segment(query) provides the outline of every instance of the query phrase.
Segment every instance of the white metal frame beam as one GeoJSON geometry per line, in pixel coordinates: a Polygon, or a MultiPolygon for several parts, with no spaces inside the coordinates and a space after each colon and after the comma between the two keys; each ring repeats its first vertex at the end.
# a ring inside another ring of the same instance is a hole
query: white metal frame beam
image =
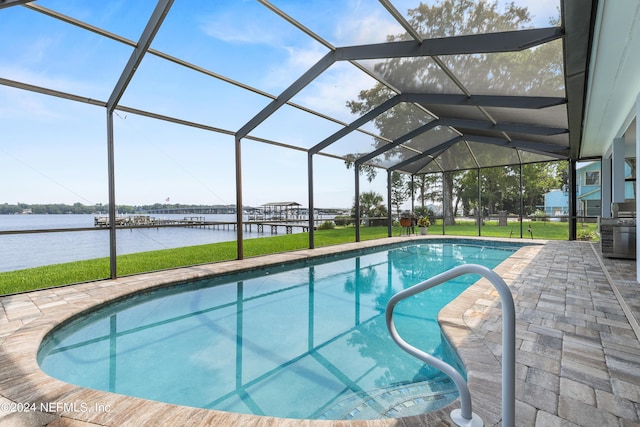
{"type": "Polygon", "coordinates": [[[147,52],[150,46],[152,41],[163,22],[173,3],[173,0],[159,0],[138,42],[110,96],[107,102],[107,108],[109,112],[113,111],[118,103],[144,56],[147,52]]]}

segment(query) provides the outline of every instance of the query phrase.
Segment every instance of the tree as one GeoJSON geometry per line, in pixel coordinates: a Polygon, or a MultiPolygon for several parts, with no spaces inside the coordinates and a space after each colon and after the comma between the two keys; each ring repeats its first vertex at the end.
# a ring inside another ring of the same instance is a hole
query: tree
{"type": "MultiPolygon", "coordinates": [[[[482,208],[490,215],[495,214],[497,210],[506,210],[512,213],[520,213],[520,183],[519,170],[513,167],[480,168],[480,183],[482,190],[482,208]]],[[[522,170],[524,214],[532,214],[536,208],[544,203],[544,194],[555,188],[560,188],[563,184],[563,176],[566,171],[566,162],[545,162],[523,165],[522,170]]],[[[470,170],[460,173],[460,178],[456,188],[456,192],[462,204],[465,215],[469,215],[471,210],[477,208],[478,189],[477,191],[478,179],[477,170],[470,170]]]]}
{"type": "Polygon", "coordinates": [[[400,211],[402,205],[410,196],[410,189],[405,179],[404,175],[396,171],[391,173],[391,205],[395,208],[396,216],[399,217],[400,211]]]}
{"type": "Polygon", "coordinates": [[[455,188],[454,179],[456,175],[455,171],[447,171],[442,174],[442,220],[445,225],[455,225],[456,221],[456,213],[453,207],[453,189],[455,188]]]}
{"type": "Polygon", "coordinates": [[[556,177],[560,182],[559,186],[569,188],[569,166],[568,162],[564,161],[560,161],[555,164],[556,166],[556,177]]]}
{"type": "MultiPolygon", "coordinates": [[[[372,218],[373,217],[382,217],[387,216],[387,210],[384,204],[384,198],[379,194],[373,191],[369,192],[364,192],[360,194],[359,198],[360,210],[360,214],[361,218],[366,217],[372,218]]],[[[355,201],[352,210],[352,215],[355,216],[355,201]]]]}
{"type": "MultiPolygon", "coordinates": [[[[369,182],[373,181],[377,175],[377,167],[371,164],[365,164],[360,165],[359,170],[359,174],[364,174],[369,182]]],[[[362,153],[358,154],[347,154],[344,161],[347,169],[351,169],[355,164],[356,159],[365,154],[362,153]]]]}
{"type": "Polygon", "coordinates": [[[544,194],[553,189],[557,189],[569,183],[564,181],[568,171],[567,162],[551,162],[549,163],[540,163],[525,165],[523,167],[523,195],[525,207],[525,214],[531,214],[536,210],[536,206],[540,206],[544,204],[544,194]]]}
{"type": "Polygon", "coordinates": [[[411,194],[415,196],[421,208],[425,208],[427,201],[438,201],[441,197],[441,189],[440,174],[432,173],[428,174],[422,174],[414,176],[414,179],[407,184],[411,194]]]}
{"type": "Polygon", "coordinates": [[[478,205],[478,169],[474,170],[470,170],[459,172],[455,191],[462,205],[463,214],[467,216],[471,215],[472,211],[477,211],[478,205]]]}
{"type": "Polygon", "coordinates": [[[504,210],[514,212],[519,211],[519,202],[520,198],[519,191],[519,177],[515,169],[509,166],[505,167],[486,168],[480,170],[480,182],[482,190],[482,206],[488,215],[495,215],[497,211],[504,210]]]}
{"type": "MultiPolygon", "coordinates": [[[[481,86],[486,93],[517,94],[531,93],[539,94],[539,89],[544,88],[546,92],[562,89],[564,84],[561,53],[553,44],[544,44],[535,48],[515,53],[495,54],[453,55],[442,58],[450,72],[470,88],[481,86]],[[527,82],[526,87],[522,87],[523,80],[527,82]]],[[[409,23],[426,39],[471,34],[487,33],[523,29],[530,25],[531,19],[527,8],[517,6],[512,2],[505,4],[501,11],[497,1],[449,0],[440,0],[431,5],[421,3],[417,8],[408,10],[409,23]]],[[[361,115],[368,112],[397,93],[389,87],[400,88],[405,91],[443,93],[453,86],[452,82],[443,76],[440,66],[430,58],[392,58],[374,65],[373,71],[390,86],[379,83],[370,89],[361,91],[357,100],[346,102],[352,113],[361,115]]],[[[374,139],[374,146],[378,148],[432,120],[426,112],[409,103],[401,103],[375,118],[374,123],[381,137],[374,139]]],[[[443,211],[446,224],[454,224],[455,204],[460,198],[454,198],[454,188],[461,188],[456,182],[460,175],[444,173],[442,185],[443,211]]],[[[404,160],[416,153],[396,146],[384,153],[385,159],[404,160]]],[[[387,36],[389,41],[406,40],[407,34],[387,36]]],[[[438,126],[429,132],[440,132],[446,136],[448,129],[438,126]]],[[[508,193],[500,197],[502,202],[507,201],[508,193]]],[[[352,159],[356,159],[362,155],[354,154],[352,159]]],[[[492,201],[492,207],[498,206],[492,201]]]]}

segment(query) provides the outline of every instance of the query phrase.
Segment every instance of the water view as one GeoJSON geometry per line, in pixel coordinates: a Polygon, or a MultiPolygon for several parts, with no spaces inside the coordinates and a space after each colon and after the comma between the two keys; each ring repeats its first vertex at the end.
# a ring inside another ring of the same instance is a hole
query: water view
{"type": "MultiPolygon", "coordinates": [[[[37,233],[0,235],[0,272],[9,271],[47,265],[109,256],[109,231],[105,228],[93,231],[37,233]]],[[[224,229],[177,227],[160,227],[156,228],[122,229],[117,231],[117,254],[124,254],[236,240],[236,231],[231,227],[224,229]]],[[[93,228],[95,215],[0,215],[0,231],[19,230],[78,228],[93,228]]],[[[209,221],[235,221],[235,215],[211,214],[197,216],[209,221]]],[[[249,238],[272,236],[269,226],[259,234],[254,226],[251,232],[245,230],[244,237],[249,238]]],[[[153,215],[164,219],[181,219],[192,215],[178,214],[153,215]]],[[[294,233],[303,231],[299,228],[292,228],[294,233]]],[[[281,227],[277,233],[284,234],[285,230],[281,227]]]]}

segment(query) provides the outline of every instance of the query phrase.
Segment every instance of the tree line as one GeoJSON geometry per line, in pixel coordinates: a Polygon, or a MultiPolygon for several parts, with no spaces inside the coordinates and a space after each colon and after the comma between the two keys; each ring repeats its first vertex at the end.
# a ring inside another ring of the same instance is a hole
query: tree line
{"type": "MultiPolygon", "coordinates": [[[[0,205],[0,214],[21,214],[25,213],[36,214],[108,214],[109,208],[108,204],[85,205],[80,203],[68,204],[33,204],[23,203],[11,204],[5,203],[0,205]]],[[[117,212],[121,214],[138,214],[160,209],[217,208],[221,206],[203,205],[165,204],[156,203],[151,205],[117,205],[117,212]]]]}
{"type": "MultiPolygon", "coordinates": [[[[544,205],[544,195],[551,190],[566,187],[568,183],[568,163],[563,161],[522,165],[522,177],[519,166],[509,166],[417,175],[413,177],[396,172],[391,175],[391,203],[393,214],[397,218],[406,202],[414,198],[414,214],[432,217],[433,213],[428,211],[427,205],[434,204],[441,206],[445,220],[450,225],[454,224],[456,215],[468,216],[476,215],[480,208],[484,217],[495,215],[500,211],[506,211],[510,214],[519,214],[521,202],[523,206],[523,215],[532,215],[544,205]]],[[[388,213],[384,197],[376,192],[363,192],[359,197],[361,216],[372,217],[385,217],[388,213]]],[[[355,215],[355,202],[351,212],[355,215]]]]}

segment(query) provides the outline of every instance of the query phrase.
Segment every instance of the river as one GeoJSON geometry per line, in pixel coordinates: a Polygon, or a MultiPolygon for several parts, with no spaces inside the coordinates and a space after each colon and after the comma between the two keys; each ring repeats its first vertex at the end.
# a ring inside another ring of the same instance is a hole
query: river
{"type": "MultiPolygon", "coordinates": [[[[0,272],[16,270],[40,266],[109,256],[109,229],[97,229],[93,231],[61,232],[0,235],[0,272]]],[[[140,252],[236,240],[236,232],[233,228],[223,229],[172,227],[158,227],[160,228],[118,229],[116,237],[117,251],[118,255],[140,252]]],[[[94,227],[94,215],[71,215],[0,215],[0,231],[19,230],[73,228],[94,227]]],[[[235,215],[196,215],[210,221],[235,221],[235,215]]],[[[270,227],[265,227],[263,233],[258,233],[255,226],[252,232],[244,231],[244,238],[271,236],[270,227]]],[[[190,215],[151,215],[157,218],[180,219],[190,215]]],[[[292,232],[301,232],[301,228],[294,228],[292,232]]],[[[284,234],[284,228],[279,227],[278,232],[284,234]]]]}

